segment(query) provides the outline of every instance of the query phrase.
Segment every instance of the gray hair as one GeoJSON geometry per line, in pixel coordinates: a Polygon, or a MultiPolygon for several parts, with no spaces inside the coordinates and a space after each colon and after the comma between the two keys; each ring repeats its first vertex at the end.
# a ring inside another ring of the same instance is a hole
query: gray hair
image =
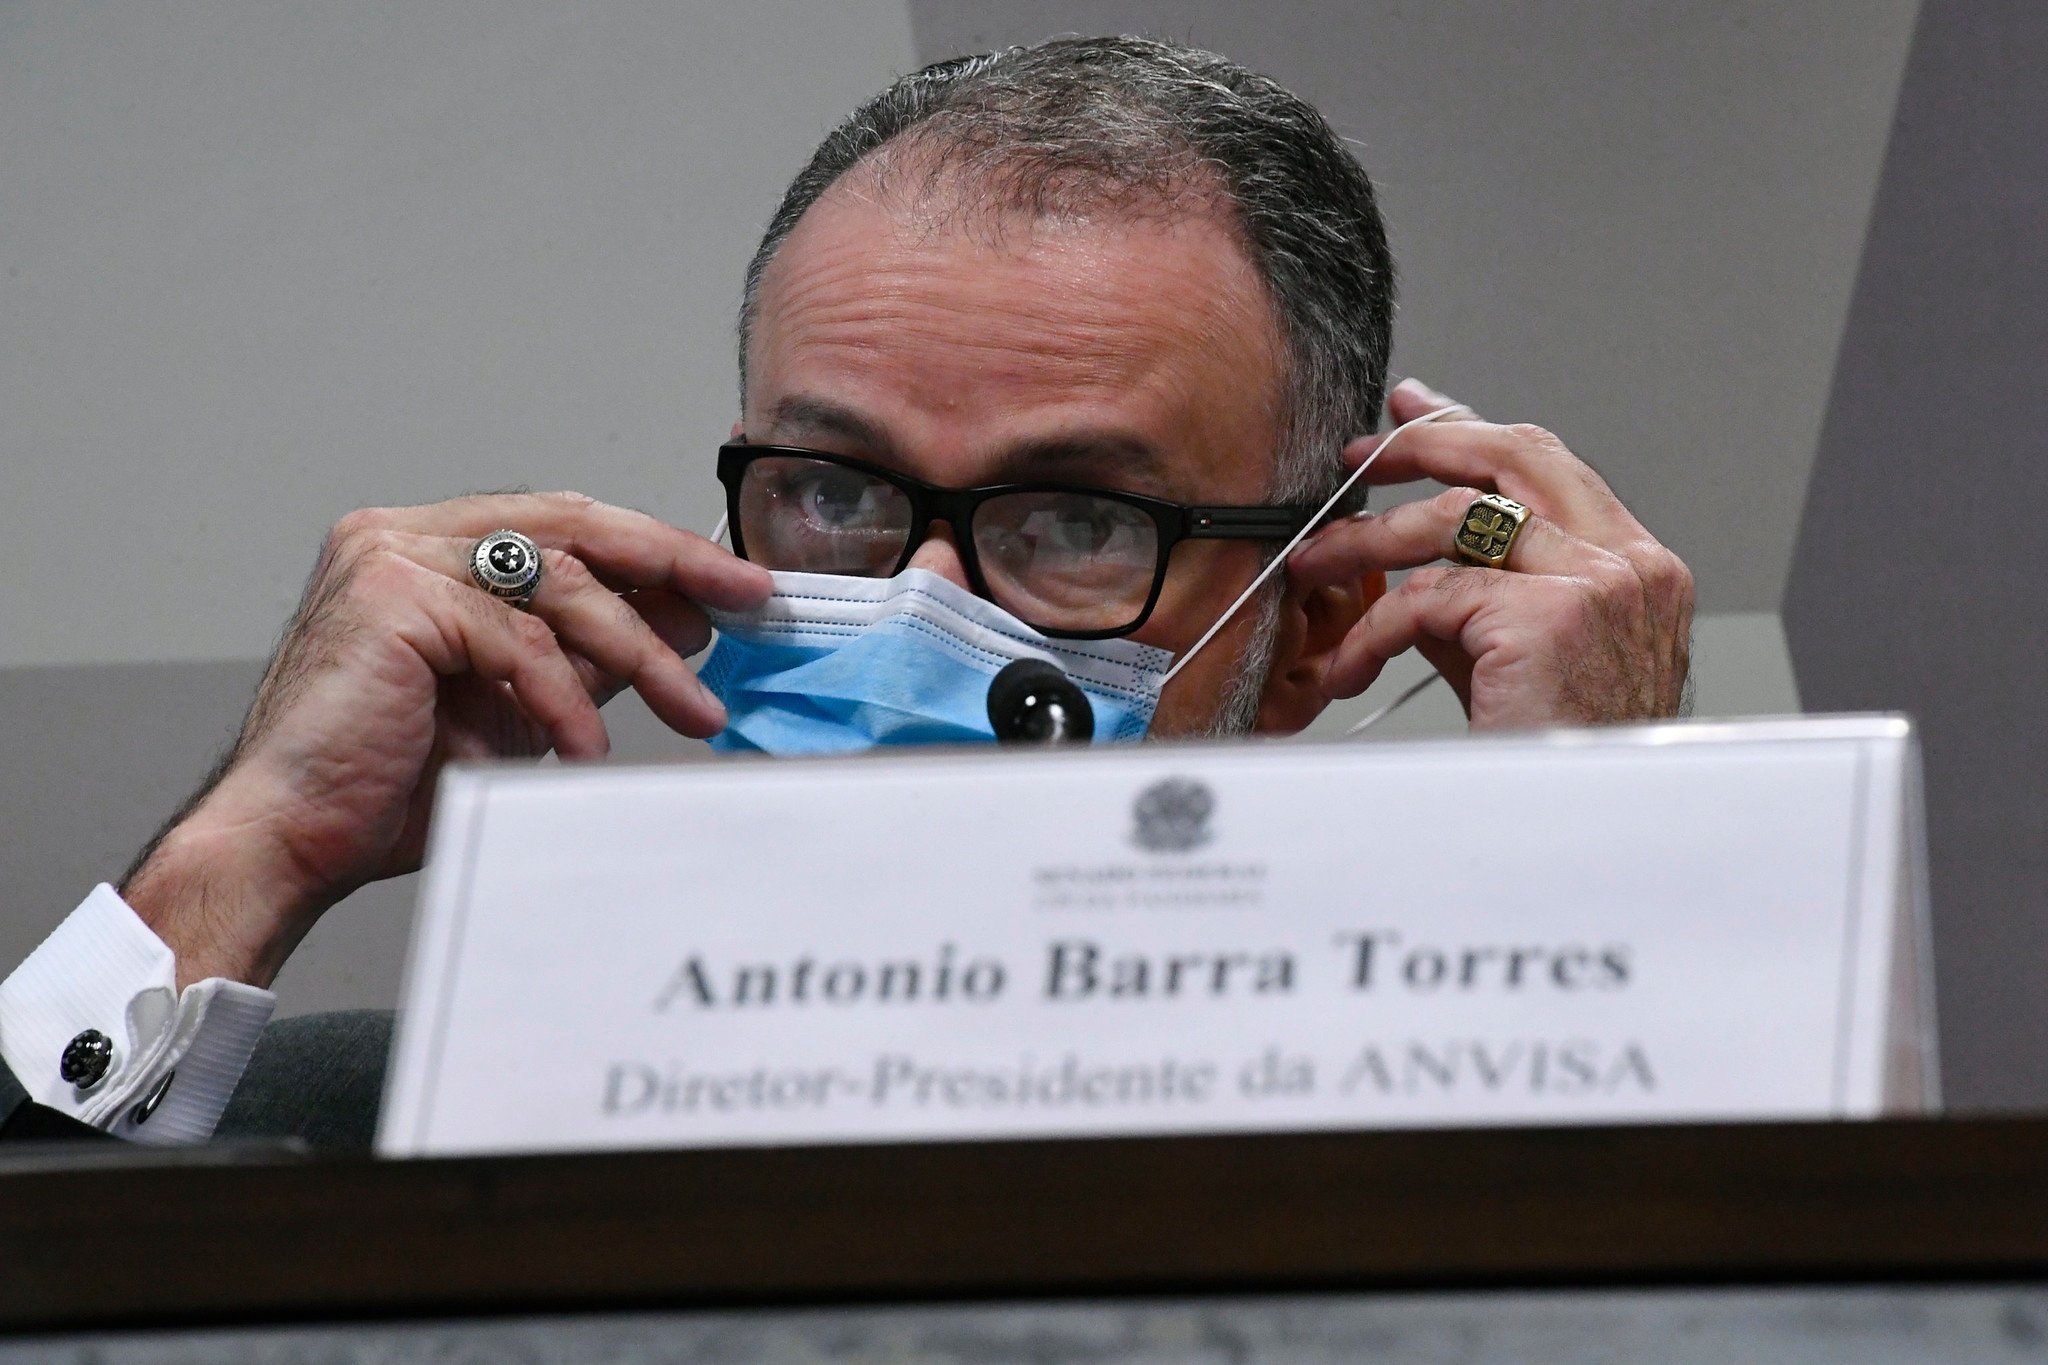
{"type": "MultiPolygon", "coordinates": [[[[892,142],[915,149],[912,161],[927,177],[960,176],[975,187],[977,207],[1045,215],[1105,208],[1132,214],[1198,207],[1224,212],[1273,301],[1285,368],[1281,431],[1267,497],[1286,503],[1321,502],[1341,483],[1346,441],[1375,429],[1384,398],[1394,299],[1393,266],[1370,178],[1319,112],[1276,83],[1214,54],[1180,44],[1133,37],[1067,38],[936,63],[899,80],[858,108],[827,136],[789,186],[748,267],[739,325],[740,379],[744,398],[748,346],[766,268],[809,207],[856,165],[882,171],[892,142]]],[[[1264,682],[1264,663],[1233,687],[1220,720],[1248,729],[1256,698],[1244,685],[1264,682]]],[[[1275,592],[1251,608],[1263,618],[1251,655],[1270,655],[1275,592]]]]}
{"type": "Polygon", "coordinates": [[[780,202],[747,269],[739,329],[742,392],[748,347],[764,271],[803,215],[840,177],[906,133],[916,132],[919,151],[935,158],[929,173],[965,172],[1001,206],[1046,213],[1072,207],[1078,197],[1131,210],[1182,201],[1214,184],[1274,302],[1288,368],[1282,439],[1268,496],[1288,502],[1326,498],[1344,474],[1340,452],[1349,438],[1375,430],[1385,391],[1394,299],[1393,265],[1370,179],[1320,113],[1277,83],[1214,54],[1178,44],[1132,37],[1068,38],[940,62],[900,79],[854,111],[824,139],[780,202]]]}

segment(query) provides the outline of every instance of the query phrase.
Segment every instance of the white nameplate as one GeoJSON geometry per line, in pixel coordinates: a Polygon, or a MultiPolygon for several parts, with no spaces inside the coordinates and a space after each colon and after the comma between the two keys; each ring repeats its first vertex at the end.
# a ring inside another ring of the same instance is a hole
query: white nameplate
{"type": "Polygon", "coordinates": [[[443,782],[378,1146],[385,1155],[1060,1135],[1876,1115],[1934,1104],[1915,743],[1903,720],[1849,718],[1579,731],[1547,736],[1390,745],[1157,745],[1067,753],[952,752],[900,758],[538,770],[498,767],[452,771],[443,782]]]}

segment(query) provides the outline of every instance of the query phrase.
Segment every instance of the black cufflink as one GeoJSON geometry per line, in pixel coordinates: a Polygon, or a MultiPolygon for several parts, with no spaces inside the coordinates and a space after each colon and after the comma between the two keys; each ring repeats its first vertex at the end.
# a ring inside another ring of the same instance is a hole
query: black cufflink
{"type": "Polygon", "coordinates": [[[113,1044],[109,1037],[97,1029],[86,1029],[75,1036],[66,1047],[60,1060],[60,1077],[80,1090],[89,1090],[103,1079],[110,1068],[113,1055],[113,1044]]]}
{"type": "Polygon", "coordinates": [[[134,1106],[130,1112],[130,1119],[133,1124],[139,1126],[147,1122],[161,1103],[176,1075],[176,1071],[172,1070],[165,1075],[145,1098],[134,1106]]]}

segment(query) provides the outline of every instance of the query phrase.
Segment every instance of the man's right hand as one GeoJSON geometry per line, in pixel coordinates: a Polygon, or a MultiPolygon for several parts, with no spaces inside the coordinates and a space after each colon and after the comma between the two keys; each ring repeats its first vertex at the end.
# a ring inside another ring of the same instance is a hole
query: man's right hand
{"type": "Polygon", "coordinates": [[[129,904],[177,954],[180,985],[217,975],[266,986],[321,912],[363,884],[419,866],[436,776],[449,761],[558,754],[569,760],[602,758],[610,746],[597,706],[630,686],[664,722],[685,736],[708,737],[723,728],[725,713],[683,660],[706,645],[712,628],[700,604],[737,611],[757,606],[772,590],[769,574],[703,538],[574,493],[477,495],[425,507],[356,511],[334,528],[225,765],[188,814],[169,829],[123,889],[129,904]],[[543,547],[543,577],[528,611],[501,602],[472,584],[467,565],[476,540],[502,527],[522,532],[543,547]]]}

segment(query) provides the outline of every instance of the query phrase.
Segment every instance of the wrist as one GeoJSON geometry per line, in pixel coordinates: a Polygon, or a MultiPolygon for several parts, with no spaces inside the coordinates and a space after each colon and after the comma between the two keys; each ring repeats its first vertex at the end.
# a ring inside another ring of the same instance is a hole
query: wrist
{"type": "Polygon", "coordinates": [[[265,817],[239,814],[218,790],[169,830],[120,891],[128,905],[176,955],[178,987],[217,976],[268,988],[287,957],[326,906],[281,842],[270,836],[265,817]]]}

